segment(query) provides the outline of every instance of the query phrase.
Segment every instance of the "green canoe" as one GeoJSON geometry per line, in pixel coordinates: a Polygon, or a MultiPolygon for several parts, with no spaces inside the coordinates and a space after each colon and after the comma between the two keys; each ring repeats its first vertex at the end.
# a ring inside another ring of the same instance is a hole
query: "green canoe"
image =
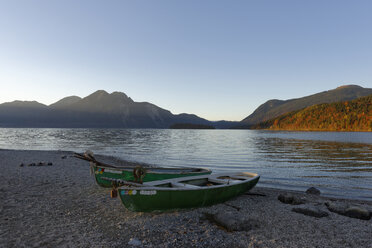
{"type": "Polygon", "coordinates": [[[101,162],[97,161],[91,152],[87,152],[83,154],[75,153],[74,157],[85,160],[90,162],[91,172],[94,173],[95,179],[98,185],[104,187],[115,187],[121,184],[122,181],[148,182],[152,181],[176,178],[193,176],[206,175],[211,174],[211,170],[202,168],[175,167],[170,168],[164,167],[159,167],[123,166],[115,166],[111,165],[101,162]]]}
{"type": "Polygon", "coordinates": [[[202,207],[224,202],[232,198],[242,194],[255,186],[259,179],[259,175],[254,173],[242,172],[237,173],[223,173],[208,175],[196,176],[185,178],[180,178],[149,182],[145,183],[141,185],[128,182],[127,185],[118,188],[120,198],[125,207],[132,211],[146,212],[153,211],[163,211],[175,209],[202,207]]]}

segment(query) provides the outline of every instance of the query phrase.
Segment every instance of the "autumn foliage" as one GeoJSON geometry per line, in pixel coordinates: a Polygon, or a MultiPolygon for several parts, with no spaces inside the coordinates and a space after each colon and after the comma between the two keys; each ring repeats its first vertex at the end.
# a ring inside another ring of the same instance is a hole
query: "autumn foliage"
{"type": "Polygon", "coordinates": [[[363,97],[354,100],[327,104],[321,104],[312,106],[296,111],[285,114],[271,120],[258,124],[253,128],[260,129],[283,130],[319,131],[372,131],[372,95],[363,97]]]}

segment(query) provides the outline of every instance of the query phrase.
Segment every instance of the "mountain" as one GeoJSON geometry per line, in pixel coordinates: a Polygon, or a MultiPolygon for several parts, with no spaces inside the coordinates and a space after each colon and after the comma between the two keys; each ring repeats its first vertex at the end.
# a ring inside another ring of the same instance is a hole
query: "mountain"
{"type": "Polygon", "coordinates": [[[57,109],[62,109],[67,108],[71,105],[81,100],[81,98],[77,96],[68,96],[70,97],[66,97],[58,101],[57,102],[50,105],[49,106],[49,107],[57,109]]]}
{"type": "Polygon", "coordinates": [[[1,105],[7,108],[12,108],[29,109],[43,109],[47,108],[47,106],[43,104],[39,103],[36,101],[20,101],[16,100],[16,101],[4,103],[2,104],[1,105]]]}
{"type": "Polygon", "coordinates": [[[240,126],[248,126],[255,125],[264,121],[270,120],[283,114],[293,111],[299,110],[313,105],[325,103],[329,103],[343,101],[349,101],[354,99],[372,94],[372,88],[364,88],[360,86],[356,85],[345,85],[332,90],[326,91],[308,96],[300,98],[287,100],[270,100],[265,103],[261,105],[250,115],[241,121],[240,126]]]}
{"type": "Polygon", "coordinates": [[[120,92],[114,92],[110,94],[103,90],[98,90],[92,94],[71,104],[65,108],[69,109],[73,109],[79,111],[85,112],[106,113],[117,113],[127,106],[131,106],[130,105],[135,102],[125,94],[120,92]]]}
{"type": "Polygon", "coordinates": [[[324,104],[320,104],[308,107],[301,110],[291,112],[253,126],[253,128],[260,129],[283,130],[314,131],[372,131],[372,93],[371,95],[350,101],[345,101],[334,103],[324,104]]]}
{"type": "Polygon", "coordinates": [[[43,118],[45,112],[49,107],[45,105],[34,101],[14,101],[12,102],[4,103],[0,105],[0,126],[11,127],[19,127],[16,123],[20,123],[25,126],[34,125],[34,121],[30,121],[36,119],[43,118]],[[13,123],[16,125],[12,125],[9,120],[13,123]]]}
{"type": "Polygon", "coordinates": [[[192,114],[184,114],[174,115],[169,111],[147,102],[136,102],[122,92],[114,92],[110,94],[103,90],[99,90],[86,97],[82,98],[75,96],[66,97],[48,106],[35,102],[26,102],[16,101],[9,103],[0,104],[0,127],[32,127],[77,128],[77,127],[86,128],[169,128],[172,124],[182,123],[202,125],[212,125],[218,127],[227,127],[229,122],[211,122],[192,114]]]}

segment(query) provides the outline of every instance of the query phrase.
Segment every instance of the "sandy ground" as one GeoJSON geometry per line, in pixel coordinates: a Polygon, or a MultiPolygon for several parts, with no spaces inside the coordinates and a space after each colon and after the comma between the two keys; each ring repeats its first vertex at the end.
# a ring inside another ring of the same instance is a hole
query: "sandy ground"
{"type": "MultiPolygon", "coordinates": [[[[0,150],[0,247],[215,247],[372,247],[372,220],[362,220],[348,217],[331,212],[327,217],[317,218],[293,212],[294,205],[280,203],[278,195],[284,192],[277,190],[257,187],[248,193],[225,203],[206,208],[162,213],[136,213],[126,210],[119,199],[110,199],[110,190],[98,187],[89,172],[89,163],[73,158],[71,152],[57,151],[28,151],[0,150]],[[237,220],[237,229],[231,230],[216,222],[213,216],[217,215],[237,220]],[[53,166],[27,166],[28,163],[53,162],[53,166]],[[26,165],[21,167],[21,162],[26,165]]],[[[298,192],[294,194],[307,199],[307,204],[328,211],[324,203],[330,199],[298,192]]],[[[371,202],[345,201],[350,204],[356,204],[371,209],[371,202]]]]}

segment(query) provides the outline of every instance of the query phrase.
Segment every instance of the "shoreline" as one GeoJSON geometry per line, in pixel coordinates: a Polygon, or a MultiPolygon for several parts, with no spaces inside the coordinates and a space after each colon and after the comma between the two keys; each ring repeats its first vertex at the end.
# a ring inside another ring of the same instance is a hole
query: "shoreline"
{"type": "MultiPolygon", "coordinates": [[[[128,211],[118,199],[110,199],[110,189],[100,188],[89,173],[89,163],[72,157],[72,151],[48,151],[0,149],[1,172],[0,199],[0,247],[24,246],[32,247],[171,247],[370,247],[372,242],[372,221],[348,217],[329,210],[325,203],[360,207],[372,212],[372,202],[361,200],[343,199],[323,196],[311,195],[298,191],[276,189],[257,186],[245,194],[229,201],[208,207],[159,213],[137,213],[128,211]],[[328,216],[314,217],[297,212],[293,209],[306,209],[320,213],[326,212],[328,216]],[[277,199],[281,195],[293,199],[288,202],[304,201],[299,205],[286,204],[277,199]],[[53,165],[27,166],[28,163],[41,163],[53,165]]],[[[107,161],[120,160],[113,157],[98,155],[107,161]]]]}
{"type": "MultiPolygon", "coordinates": [[[[110,164],[120,166],[131,166],[135,167],[136,165],[148,167],[158,167],[159,165],[148,163],[132,161],[133,160],[123,160],[122,158],[116,157],[113,155],[93,154],[100,161],[105,161],[110,164]]],[[[301,193],[305,192],[307,188],[304,186],[302,190],[294,187],[278,187],[264,186],[260,180],[255,187],[263,188],[274,191],[276,190],[286,192],[301,193]]],[[[355,197],[349,196],[342,196],[335,194],[322,192],[322,196],[327,197],[331,199],[336,199],[348,201],[348,200],[353,201],[368,202],[372,203],[372,198],[363,199],[355,197]]],[[[36,150],[14,149],[6,149],[0,148],[0,152],[2,151],[6,151],[10,152],[14,151],[25,152],[63,152],[72,154],[76,151],[64,150],[36,150]]],[[[363,144],[365,143],[360,143],[363,144]]]]}

